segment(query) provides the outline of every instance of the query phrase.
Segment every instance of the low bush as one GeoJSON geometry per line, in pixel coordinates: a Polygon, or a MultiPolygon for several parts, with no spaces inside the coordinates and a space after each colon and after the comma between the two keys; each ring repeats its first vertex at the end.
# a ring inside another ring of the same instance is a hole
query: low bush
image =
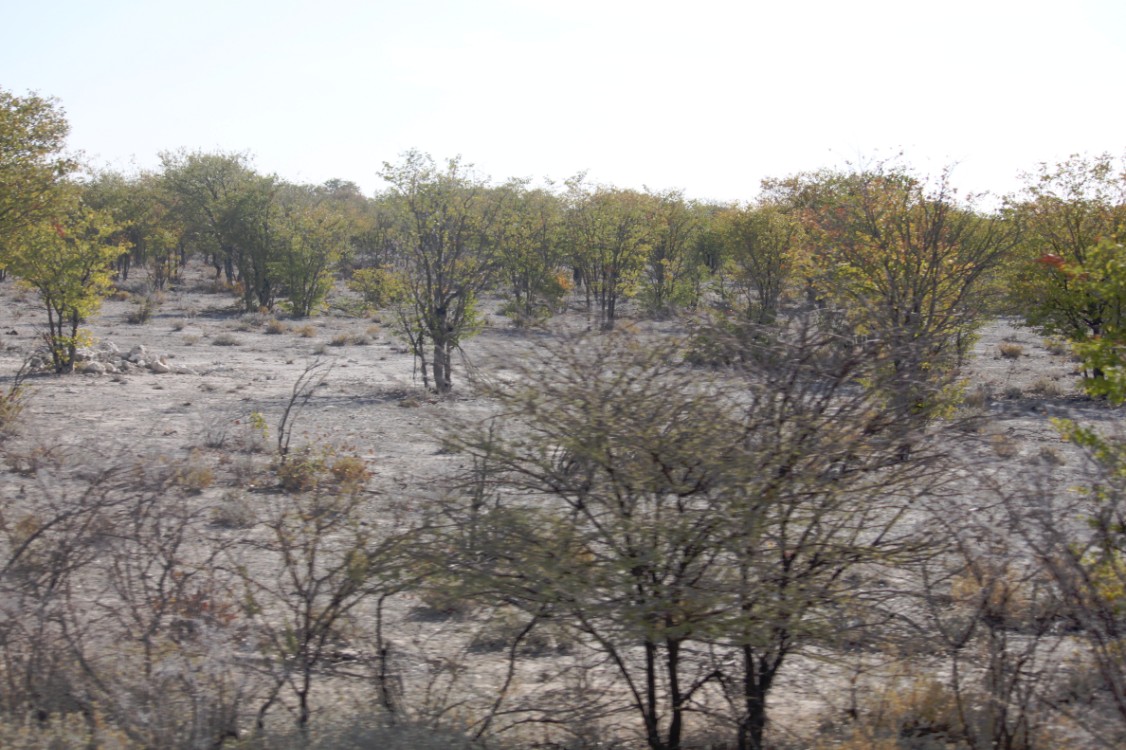
{"type": "Polygon", "coordinates": [[[232,489],[225,492],[217,504],[211,508],[210,519],[212,524],[221,528],[236,529],[246,529],[254,526],[257,521],[257,514],[246,493],[236,489],[232,489]]]}
{"type": "Polygon", "coordinates": [[[242,344],[237,338],[227,333],[223,333],[218,335],[212,339],[212,344],[216,346],[238,346],[242,344]]]}
{"type": "Polygon", "coordinates": [[[1003,342],[998,346],[998,350],[1001,357],[1012,360],[1019,359],[1024,353],[1024,348],[1020,344],[1007,342],[1003,342]]]}

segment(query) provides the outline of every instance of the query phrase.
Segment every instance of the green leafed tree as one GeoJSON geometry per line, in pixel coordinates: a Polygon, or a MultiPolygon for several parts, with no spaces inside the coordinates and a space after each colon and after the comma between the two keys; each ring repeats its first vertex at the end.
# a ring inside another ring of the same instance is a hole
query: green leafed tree
{"type": "Polygon", "coordinates": [[[0,274],[4,273],[3,256],[14,244],[19,233],[30,228],[54,214],[60,199],[60,184],[64,177],[76,168],[75,162],[62,154],[69,128],[63,111],[56,101],[32,94],[20,97],[0,88],[0,274]]]}
{"type": "Polygon", "coordinates": [[[653,203],[652,224],[652,237],[642,279],[641,302],[650,314],[657,317],[671,316],[679,310],[695,306],[698,301],[699,282],[703,267],[700,257],[696,251],[698,238],[703,225],[701,209],[696,204],[685,199],[681,191],[669,191],[648,195],[653,203]]]}
{"type": "Polygon", "coordinates": [[[494,271],[498,204],[484,179],[476,176],[470,168],[454,158],[439,168],[429,156],[412,150],[397,164],[385,163],[382,177],[391,185],[390,196],[399,214],[394,240],[400,251],[401,277],[407,287],[399,311],[400,326],[420,363],[425,384],[444,394],[452,389],[452,357],[464,338],[473,333],[477,324],[477,296],[491,280],[494,271]]]}
{"type": "Polygon", "coordinates": [[[291,188],[293,196],[272,219],[273,235],[268,241],[274,243],[266,269],[268,274],[276,283],[286,298],[284,305],[294,317],[309,317],[321,307],[333,286],[335,269],[348,246],[349,228],[345,216],[330,203],[322,202],[314,203],[298,188],[291,188]]]}
{"type": "Polygon", "coordinates": [[[82,322],[97,311],[102,300],[111,287],[112,265],[121,254],[128,251],[128,245],[120,238],[119,229],[106,214],[92,210],[74,199],[69,209],[55,218],[41,222],[23,232],[8,254],[7,267],[23,284],[37,292],[47,311],[48,327],[44,337],[49,348],[55,373],[73,372],[76,351],[81,342],[80,327],[82,322]]]}
{"type": "Polygon", "coordinates": [[[279,289],[271,270],[275,258],[282,226],[278,198],[281,187],[275,177],[261,175],[252,168],[248,157],[242,154],[187,152],[162,153],[164,187],[174,199],[174,210],[182,223],[185,240],[198,252],[210,257],[218,275],[225,274],[227,282],[238,286],[245,309],[273,308],[279,289]]]}
{"type": "Polygon", "coordinates": [[[518,325],[527,325],[544,320],[558,310],[571,286],[570,274],[564,272],[565,265],[562,242],[562,202],[557,195],[542,189],[528,189],[522,182],[514,181],[497,188],[496,197],[503,207],[498,217],[497,232],[497,275],[503,293],[509,298],[504,312],[518,325]]]}
{"type": "Polygon", "coordinates": [[[799,263],[801,227],[797,220],[778,206],[767,205],[729,208],[714,219],[714,227],[720,238],[723,262],[721,278],[724,295],[733,307],[742,311],[748,320],[761,324],[772,322],[778,314],[781,302],[799,263]]]}
{"type": "Polygon", "coordinates": [[[1024,236],[1009,270],[1008,282],[1010,305],[1023,314],[1027,322],[1045,333],[1061,336],[1083,347],[1092,381],[1101,379],[1104,367],[1113,366],[1110,341],[1120,340],[1126,323],[1126,292],[1120,268],[1122,243],[1126,240],[1126,166],[1106,155],[1091,158],[1074,156],[1056,165],[1042,165],[1038,173],[1030,176],[1022,193],[1009,199],[1008,211],[1012,222],[1022,227],[1024,236]]]}
{"type": "Polygon", "coordinates": [[[1014,225],[996,216],[976,212],[971,197],[960,199],[947,171],[934,180],[923,179],[893,164],[880,163],[862,170],[808,174],[771,187],[777,197],[792,207],[801,218],[806,234],[804,269],[816,299],[828,308],[827,317],[859,335],[879,341],[888,353],[887,391],[901,417],[931,417],[948,404],[950,376],[965,354],[985,309],[986,280],[1014,248],[1018,236],[1014,225]]]}
{"type": "Polygon", "coordinates": [[[140,265],[148,271],[148,281],[157,289],[164,289],[167,283],[178,275],[184,259],[183,226],[172,212],[171,200],[162,188],[159,176],[152,174],[143,174],[133,177],[107,171],[99,173],[83,185],[83,199],[90,207],[110,213],[118,225],[122,237],[129,243],[131,250],[118,259],[116,269],[119,279],[127,279],[133,265],[140,265]]]}
{"type": "Polygon", "coordinates": [[[596,312],[599,327],[604,330],[612,330],[618,317],[620,305],[639,292],[644,271],[655,238],[654,223],[655,206],[651,196],[634,191],[606,187],[588,188],[579,177],[568,181],[565,240],[569,258],[585,293],[587,309],[596,312]]]}
{"type": "Polygon", "coordinates": [[[434,545],[441,564],[463,571],[471,594],[513,605],[573,632],[597,666],[586,687],[613,717],[632,716],[647,747],[657,750],[693,748],[689,717],[702,714],[740,750],[762,749],[769,699],[783,665],[795,654],[838,633],[841,607],[866,595],[847,575],[865,566],[872,571],[920,550],[920,527],[900,523],[912,493],[926,485],[920,450],[910,462],[896,456],[904,433],[886,414],[882,396],[856,385],[878,365],[878,352],[811,331],[773,327],[752,336],[751,362],[744,368],[702,369],[682,362],[688,341],[645,342],[617,333],[584,338],[531,352],[515,366],[516,379],[483,387],[504,406],[494,422],[451,425],[444,439],[473,458],[474,472],[451,507],[452,529],[434,545]]]}

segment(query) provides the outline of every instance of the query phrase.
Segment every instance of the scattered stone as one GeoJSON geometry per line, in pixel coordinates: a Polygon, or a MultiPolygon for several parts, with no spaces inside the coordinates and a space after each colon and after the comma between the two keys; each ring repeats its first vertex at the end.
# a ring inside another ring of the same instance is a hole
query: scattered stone
{"type": "Polygon", "coordinates": [[[105,374],[106,370],[105,365],[97,361],[92,360],[90,361],[86,361],[82,366],[80,370],[82,373],[89,374],[94,374],[98,375],[105,374]]]}

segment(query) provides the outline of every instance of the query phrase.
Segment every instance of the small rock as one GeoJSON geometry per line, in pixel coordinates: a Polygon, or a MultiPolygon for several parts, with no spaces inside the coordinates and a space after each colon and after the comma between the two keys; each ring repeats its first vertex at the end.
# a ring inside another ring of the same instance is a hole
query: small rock
{"type": "Polygon", "coordinates": [[[96,361],[88,361],[81,367],[81,372],[87,374],[93,374],[100,375],[105,373],[105,367],[103,364],[96,361]]]}
{"type": "Polygon", "coordinates": [[[154,360],[148,364],[149,369],[154,373],[161,374],[172,372],[172,368],[170,366],[159,360],[154,360]]]}

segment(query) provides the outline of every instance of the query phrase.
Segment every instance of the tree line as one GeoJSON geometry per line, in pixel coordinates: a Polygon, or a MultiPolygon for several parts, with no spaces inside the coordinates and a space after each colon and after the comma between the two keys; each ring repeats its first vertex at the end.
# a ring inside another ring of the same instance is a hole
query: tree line
{"type": "Polygon", "coordinates": [[[370,197],[345,180],[302,186],[256,170],[247,154],[166,151],[159,170],[142,174],[84,173],[65,153],[66,120],[57,102],[3,92],[4,188],[0,195],[0,267],[39,290],[48,309],[56,371],[70,370],[81,319],[91,313],[111,277],[123,278],[140,265],[159,290],[194,256],[210,264],[247,310],[277,310],[302,318],[321,311],[336,280],[348,282],[370,306],[391,308],[429,386],[442,393],[453,387],[451,354],[480,326],[480,297],[491,293],[505,298],[504,312],[519,326],[540,323],[576,302],[602,331],[613,328],[626,304],[645,317],[718,312],[731,318],[769,324],[786,306],[820,307],[865,334],[891,333],[895,347],[925,337],[934,350],[896,360],[895,367],[914,376],[962,356],[982,315],[1010,313],[1077,344],[1094,382],[1117,361],[1110,342],[1120,338],[1123,277],[1118,264],[1126,190],[1123,165],[1108,156],[1080,157],[1041,167],[997,209],[981,210],[972,196],[958,194],[947,171],[935,176],[919,175],[898,160],[767,180],[758,199],[741,205],[693,201],[678,191],[633,190],[588,183],[581,173],[557,186],[533,187],[525,180],[491,181],[457,158],[441,163],[414,151],[383,167],[384,190],[370,197]]]}

